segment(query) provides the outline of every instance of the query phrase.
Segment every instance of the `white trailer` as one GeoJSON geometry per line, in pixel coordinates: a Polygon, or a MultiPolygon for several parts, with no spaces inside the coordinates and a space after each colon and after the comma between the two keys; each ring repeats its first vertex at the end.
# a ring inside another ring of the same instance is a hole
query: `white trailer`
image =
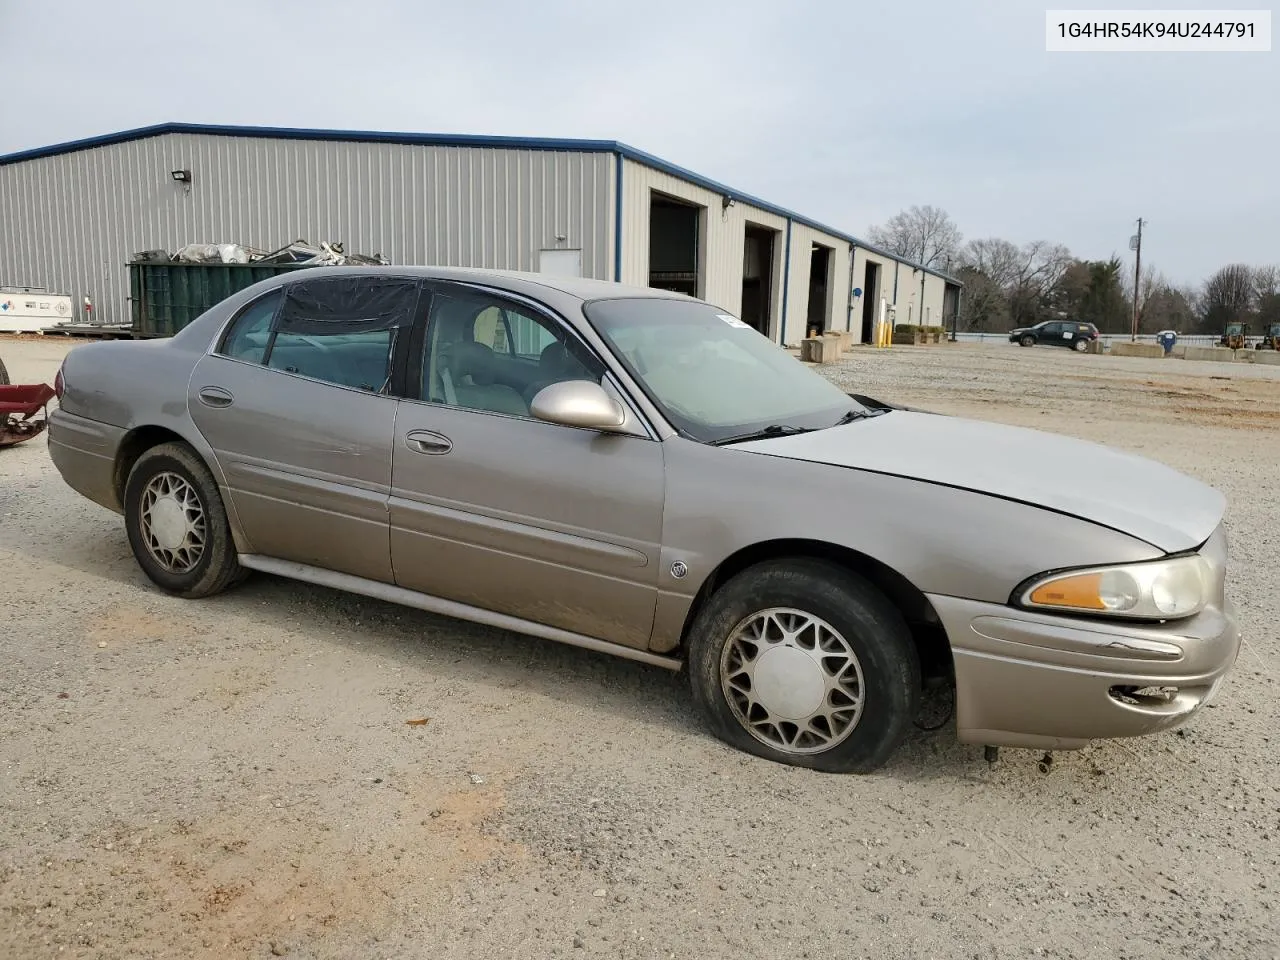
{"type": "Polygon", "coordinates": [[[46,328],[69,322],[73,315],[73,307],[70,295],[55,294],[42,287],[16,286],[0,286],[0,332],[40,332],[46,328]]]}

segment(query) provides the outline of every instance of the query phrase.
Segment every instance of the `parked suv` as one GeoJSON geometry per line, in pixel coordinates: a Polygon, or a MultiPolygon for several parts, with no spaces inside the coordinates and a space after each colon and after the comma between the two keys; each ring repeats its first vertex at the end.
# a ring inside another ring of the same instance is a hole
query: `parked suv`
{"type": "Polygon", "coordinates": [[[1090,342],[1098,338],[1100,332],[1092,323],[1069,321],[1045,321],[1030,327],[1016,328],[1009,333],[1010,342],[1016,342],[1025,347],[1041,344],[1069,347],[1082,352],[1087,349],[1090,342]]]}

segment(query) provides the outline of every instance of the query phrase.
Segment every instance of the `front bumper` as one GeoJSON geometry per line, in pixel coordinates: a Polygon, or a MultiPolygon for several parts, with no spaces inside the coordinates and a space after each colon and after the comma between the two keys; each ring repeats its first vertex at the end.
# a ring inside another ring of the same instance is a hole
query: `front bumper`
{"type": "Polygon", "coordinates": [[[1224,597],[1198,615],[1181,622],[1153,625],[1096,621],[1030,612],[1002,605],[938,596],[929,596],[950,638],[955,667],[958,740],[969,743],[1042,749],[1079,749],[1093,740],[1146,735],[1181,726],[1212,697],[1239,655],[1240,638],[1234,605],[1224,597]],[[1159,698],[1141,693],[1150,688],[1167,688],[1159,698]]]}

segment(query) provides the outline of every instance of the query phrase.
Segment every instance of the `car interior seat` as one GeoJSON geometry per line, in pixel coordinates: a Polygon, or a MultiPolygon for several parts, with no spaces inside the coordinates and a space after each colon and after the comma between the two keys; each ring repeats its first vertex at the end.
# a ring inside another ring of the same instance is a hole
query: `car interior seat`
{"type": "Polygon", "coordinates": [[[494,355],[491,347],[469,340],[461,340],[448,345],[443,361],[443,373],[447,378],[446,391],[451,387],[458,406],[522,416],[529,416],[529,409],[519,392],[509,386],[494,381],[494,355]]]}
{"type": "Polygon", "coordinates": [[[522,391],[526,404],[531,404],[534,397],[545,387],[554,383],[577,379],[592,379],[584,365],[575,357],[561,341],[556,341],[543,348],[539,356],[537,377],[522,391]]]}

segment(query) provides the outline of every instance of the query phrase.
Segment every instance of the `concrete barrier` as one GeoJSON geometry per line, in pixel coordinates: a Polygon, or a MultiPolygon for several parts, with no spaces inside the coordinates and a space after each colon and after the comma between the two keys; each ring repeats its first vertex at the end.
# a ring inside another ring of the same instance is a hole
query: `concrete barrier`
{"type": "Polygon", "coordinates": [[[1280,366],[1280,351],[1272,350],[1253,350],[1252,362],[1280,366]]]}
{"type": "Polygon", "coordinates": [[[1164,356],[1164,348],[1158,344],[1125,341],[1112,343],[1110,353],[1115,356],[1129,356],[1155,358],[1160,358],[1164,356]]]}
{"type": "Polygon", "coordinates": [[[801,343],[801,361],[823,364],[839,361],[841,354],[839,337],[824,337],[806,338],[801,343]]]}
{"type": "Polygon", "coordinates": [[[1189,345],[1186,349],[1185,360],[1232,362],[1236,359],[1234,350],[1222,347],[1198,347],[1189,345]]]}

